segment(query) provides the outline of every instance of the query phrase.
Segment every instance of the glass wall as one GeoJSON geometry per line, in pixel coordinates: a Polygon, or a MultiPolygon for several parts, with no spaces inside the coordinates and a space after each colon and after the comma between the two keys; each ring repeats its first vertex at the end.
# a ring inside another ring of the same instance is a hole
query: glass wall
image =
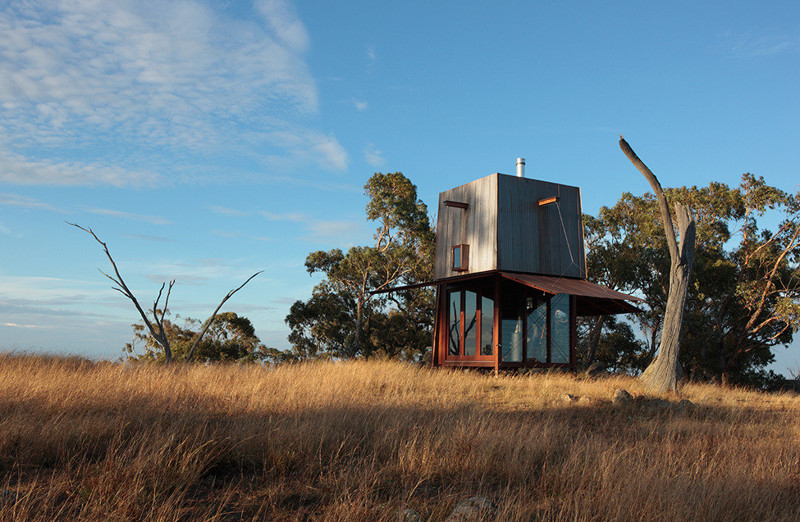
{"type": "MultiPolygon", "coordinates": [[[[499,290],[501,297],[499,305],[500,311],[500,361],[527,365],[546,364],[571,364],[571,344],[574,326],[571,322],[571,296],[567,294],[547,295],[535,289],[504,282],[499,290]]],[[[491,298],[495,291],[484,284],[463,286],[458,290],[452,290],[447,293],[448,316],[447,357],[474,359],[494,356],[494,315],[495,301],[491,298]]]]}
{"type": "Polygon", "coordinates": [[[450,292],[449,307],[448,311],[449,319],[449,343],[448,354],[458,356],[460,353],[461,337],[460,317],[461,319],[461,292],[450,292]]]}
{"type": "Polygon", "coordinates": [[[524,324],[523,317],[524,295],[522,289],[518,287],[509,285],[505,285],[502,289],[501,312],[502,360],[509,362],[521,362],[523,359],[523,332],[524,324]]]}
{"type": "Polygon", "coordinates": [[[570,363],[570,305],[569,300],[570,296],[566,294],[560,294],[553,296],[550,300],[551,344],[551,363],[570,363]]]}
{"type": "Polygon", "coordinates": [[[467,290],[465,294],[464,334],[465,338],[464,343],[464,356],[475,356],[477,343],[477,293],[467,290]]]}
{"type": "Polygon", "coordinates": [[[528,297],[526,301],[527,325],[527,360],[543,363],[547,363],[547,301],[541,297],[528,297]]]}
{"type": "Polygon", "coordinates": [[[493,337],[494,329],[494,300],[484,295],[481,299],[481,329],[480,354],[483,356],[489,356],[493,355],[493,345],[494,341],[493,337]]]}
{"type": "Polygon", "coordinates": [[[473,290],[457,290],[448,292],[448,356],[468,357],[485,356],[492,356],[494,343],[494,300],[487,296],[493,291],[489,289],[478,291],[477,288],[473,290]]]}

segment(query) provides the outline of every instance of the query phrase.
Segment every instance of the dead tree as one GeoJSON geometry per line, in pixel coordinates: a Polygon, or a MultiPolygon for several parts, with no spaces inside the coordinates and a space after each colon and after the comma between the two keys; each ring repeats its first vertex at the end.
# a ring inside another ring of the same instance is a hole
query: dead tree
{"type": "MultiPolygon", "coordinates": [[[[164,318],[167,312],[169,299],[175,280],[162,284],[152,309],[153,321],[150,320],[133,293],[125,283],[110,253],[106,243],[101,240],[91,228],[86,228],[74,223],[66,223],[88,233],[101,245],[114,270],[115,277],[97,269],[117,286],[111,287],[132,301],[152,337],[164,349],[165,363],[170,363],[173,359],[172,352],[167,334],[164,325],[164,318]],[[159,309],[159,302],[165,287],[167,287],[163,308],[159,309]]],[[[226,301],[258,275],[264,271],[262,270],[254,274],[238,287],[228,292],[216,308],[196,337],[184,361],[188,362],[191,358],[196,347],[210,326],[219,311],[226,301]]]]}
{"type": "Polygon", "coordinates": [[[640,159],[621,135],[619,143],[622,150],[635,167],[644,175],[655,193],[658,203],[671,260],[668,297],[664,317],[659,350],[657,355],[643,373],[641,379],[657,392],[672,391],[677,390],[677,383],[682,374],[679,362],[680,339],[685,305],[695,248],[696,228],[692,209],[686,205],[675,203],[675,213],[677,218],[680,244],[676,242],[673,222],[668,204],[662,188],[656,177],[640,159]]]}

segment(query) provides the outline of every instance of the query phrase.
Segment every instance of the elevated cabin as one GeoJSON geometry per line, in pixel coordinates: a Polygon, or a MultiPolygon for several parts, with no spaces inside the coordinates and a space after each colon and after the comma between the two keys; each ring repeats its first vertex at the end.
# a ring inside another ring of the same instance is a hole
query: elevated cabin
{"type": "Polygon", "coordinates": [[[576,367],[576,316],[637,312],[637,308],[627,302],[639,299],[586,281],[586,271],[580,188],[572,186],[525,178],[518,165],[518,176],[496,173],[440,193],[438,209],[436,252],[433,284],[437,285],[437,311],[434,336],[434,366],[492,366],[495,370],[523,367],[576,367]]]}
{"type": "Polygon", "coordinates": [[[574,369],[576,365],[576,316],[639,312],[630,302],[639,299],[587,281],[580,188],[524,177],[524,160],[519,158],[516,176],[495,173],[439,194],[434,279],[428,284],[437,286],[437,304],[433,340],[433,365],[438,366],[463,367],[489,367],[495,370],[530,367],[558,367],[574,369]]]}

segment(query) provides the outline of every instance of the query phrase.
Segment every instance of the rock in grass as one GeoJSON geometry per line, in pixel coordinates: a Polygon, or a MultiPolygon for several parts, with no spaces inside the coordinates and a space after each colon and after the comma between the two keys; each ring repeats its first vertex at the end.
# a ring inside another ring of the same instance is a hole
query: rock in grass
{"type": "Polygon", "coordinates": [[[579,397],[566,393],[561,396],[561,401],[568,404],[576,402],[579,400],[579,397]]]}
{"type": "Polygon", "coordinates": [[[631,394],[624,389],[620,388],[615,390],[612,399],[612,404],[617,405],[627,404],[631,402],[633,398],[632,398],[631,394]]]}
{"type": "Polygon", "coordinates": [[[404,508],[399,510],[397,518],[398,522],[423,522],[423,518],[419,513],[412,509],[408,508],[404,508]]]}
{"type": "Polygon", "coordinates": [[[448,522],[458,522],[477,521],[491,516],[495,508],[494,504],[489,499],[482,497],[472,497],[459,502],[451,514],[446,520],[448,522]]]}

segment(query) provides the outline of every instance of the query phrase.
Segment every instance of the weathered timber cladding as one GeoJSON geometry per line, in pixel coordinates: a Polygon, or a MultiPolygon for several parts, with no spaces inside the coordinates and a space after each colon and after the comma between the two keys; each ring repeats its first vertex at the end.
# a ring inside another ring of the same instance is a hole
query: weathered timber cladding
{"type": "Polygon", "coordinates": [[[498,179],[498,269],[503,270],[572,277],[585,278],[585,266],[582,219],[579,188],[560,184],[499,174],[498,179]],[[558,197],[558,202],[539,206],[539,201],[553,196],[558,197]]]}
{"type": "Polygon", "coordinates": [[[436,259],[435,264],[435,280],[464,273],[452,270],[452,246],[464,243],[470,245],[468,271],[472,273],[496,269],[497,247],[497,188],[496,175],[491,175],[441,193],[439,199],[437,226],[436,259]],[[447,200],[466,203],[470,206],[465,212],[462,208],[448,207],[443,203],[447,200]],[[465,227],[461,222],[466,217],[465,227]]]}
{"type": "Polygon", "coordinates": [[[580,197],[580,190],[576,187],[500,174],[494,174],[441,193],[438,208],[435,280],[463,274],[452,269],[452,247],[465,242],[470,246],[468,273],[475,273],[490,270],[502,270],[571,277],[585,278],[585,262],[580,197]],[[447,200],[469,204],[468,210],[444,205],[447,200]],[[539,206],[539,200],[554,196],[558,197],[558,202],[539,206]]]}

